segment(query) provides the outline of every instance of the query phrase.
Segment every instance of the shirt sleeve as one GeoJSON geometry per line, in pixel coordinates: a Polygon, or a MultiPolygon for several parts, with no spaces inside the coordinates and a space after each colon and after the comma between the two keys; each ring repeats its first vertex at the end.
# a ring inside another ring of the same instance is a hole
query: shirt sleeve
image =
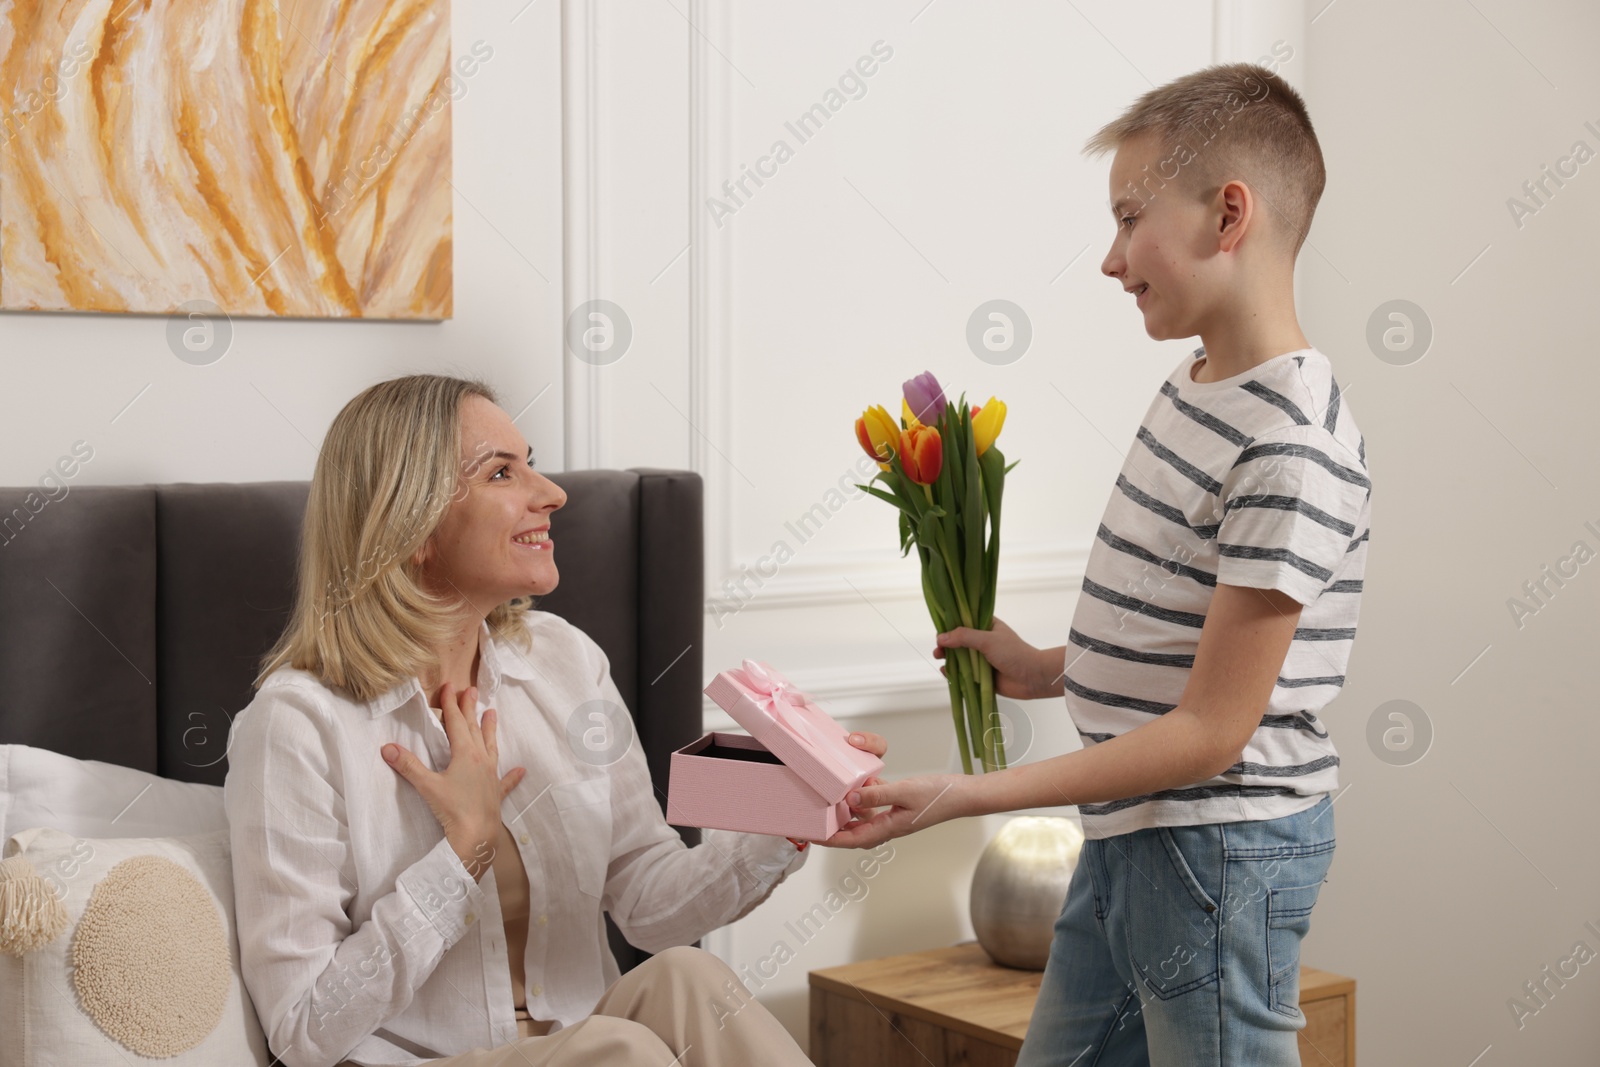
{"type": "MultiPolygon", "coordinates": [[[[798,850],[786,837],[703,829],[701,843],[690,848],[663,816],[642,748],[635,740],[609,769],[613,834],[601,903],[629,942],[651,954],[672,946],[691,944],[713,930],[741,918],[770,895],[777,884],[804,864],[807,850],[798,850]]],[[[595,691],[626,713],[625,704],[610,675],[607,656],[594,641],[575,629],[587,650],[595,691]]]]}
{"type": "Polygon", "coordinates": [[[1218,583],[1282,591],[1303,605],[1309,605],[1329,586],[1358,538],[1372,488],[1363,460],[1320,425],[1296,425],[1258,437],[1242,450],[1223,482],[1218,571],[1218,583]]]}
{"type": "Polygon", "coordinates": [[[224,800],[231,838],[241,972],[273,1053],[288,1067],[331,1067],[408,1005],[448,949],[459,940],[483,905],[483,892],[444,837],[397,875],[393,889],[375,901],[368,919],[356,928],[346,911],[356,891],[351,836],[345,812],[337,737],[315,694],[297,685],[263,689],[231,726],[224,800]]]}

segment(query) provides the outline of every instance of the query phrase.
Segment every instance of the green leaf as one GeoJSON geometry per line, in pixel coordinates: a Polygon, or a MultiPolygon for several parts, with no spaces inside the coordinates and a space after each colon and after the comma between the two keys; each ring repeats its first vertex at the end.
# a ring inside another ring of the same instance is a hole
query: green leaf
{"type": "Polygon", "coordinates": [[[1004,466],[1004,455],[997,446],[992,445],[979,459],[979,463],[983,470],[985,481],[986,501],[989,512],[994,515],[999,512],[1005,477],[1009,467],[1004,466]]]}
{"type": "Polygon", "coordinates": [[[917,520],[928,506],[922,487],[912,483],[907,479],[896,487],[896,495],[905,503],[907,513],[917,520]]]}
{"type": "Polygon", "coordinates": [[[925,544],[919,546],[924,581],[931,587],[934,604],[929,605],[934,622],[941,632],[954,628],[960,622],[960,615],[955,602],[944,563],[936,549],[925,544]]]}
{"type": "Polygon", "coordinates": [[[909,510],[904,502],[889,493],[883,491],[870,486],[857,483],[855,487],[861,489],[873,496],[887,502],[903,512],[909,510]]]}
{"type": "Polygon", "coordinates": [[[955,513],[959,506],[960,497],[955,494],[953,484],[953,469],[954,463],[947,460],[941,467],[934,490],[938,505],[940,508],[941,530],[946,548],[954,552],[958,547],[958,533],[955,513]]]}
{"type": "Polygon", "coordinates": [[[904,475],[900,473],[883,472],[881,476],[894,494],[907,507],[912,506],[911,496],[914,495],[914,487],[904,475]]]}
{"type": "Polygon", "coordinates": [[[997,587],[1001,539],[1000,535],[1004,482],[1007,469],[1004,464],[1004,455],[998,447],[993,445],[978,459],[985,476],[985,494],[991,534],[984,561],[985,577],[984,589],[977,608],[979,626],[988,627],[992,620],[997,587]]]}
{"type": "Polygon", "coordinates": [[[925,548],[920,551],[921,564],[921,581],[927,606],[932,620],[937,631],[942,632],[953,627],[950,623],[950,619],[938,598],[929,570],[934,565],[930,562],[929,551],[925,548]]]}
{"type": "MultiPolygon", "coordinates": [[[[961,458],[961,465],[967,469],[966,488],[962,518],[964,534],[960,563],[968,604],[976,608],[980,605],[985,570],[983,516],[983,487],[978,458],[972,437],[969,433],[966,438],[965,453],[961,458]]],[[[975,623],[981,626],[981,618],[975,617],[975,623]]]]}
{"type": "Polygon", "coordinates": [[[944,468],[951,472],[956,502],[964,500],[966,495],[965,472],[962,460],[966,450],[966,441],[970,440],[970,430],[964,431],[959,412],[965,410],[964,397],[960,408],[947,404],[945,422],[946,430],[943,434],[944,468]]]}

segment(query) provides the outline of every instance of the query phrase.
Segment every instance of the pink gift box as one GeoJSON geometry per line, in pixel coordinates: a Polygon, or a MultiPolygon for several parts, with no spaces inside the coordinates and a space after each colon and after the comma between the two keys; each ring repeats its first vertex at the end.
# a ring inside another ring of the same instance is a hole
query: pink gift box
{"type": "Polygon", "coordinates": [[[851,820],[846,794],[884,769],[880,758],[849,744],[847,731],[770,665],[746,658],[741,668],[720,672],[704,691],[751,735],[713,732],[671,754],[666,820],[671,824],[787,836],[804,840],[825,840],[851,820]]]}

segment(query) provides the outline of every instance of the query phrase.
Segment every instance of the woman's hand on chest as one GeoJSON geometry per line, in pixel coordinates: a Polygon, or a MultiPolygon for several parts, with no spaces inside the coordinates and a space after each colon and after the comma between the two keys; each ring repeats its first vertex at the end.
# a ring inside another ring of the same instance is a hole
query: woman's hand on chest
{"type": "Polygon", "coordinates": [[[522,779],[526,769],[519,766],[500,776],[496,709],[485,709],[481,717],[476,713],[477,689],[473,686],[458,695],[448,683],[441,692],[441,722],[450,746],[450,761],[444,772],[429,770],[415,754],[392,741],[382,746],[383,758],[422,795],[464,867],[480,882],[494,855],[493,843],[501,830],[501,802],[522,779]]]}

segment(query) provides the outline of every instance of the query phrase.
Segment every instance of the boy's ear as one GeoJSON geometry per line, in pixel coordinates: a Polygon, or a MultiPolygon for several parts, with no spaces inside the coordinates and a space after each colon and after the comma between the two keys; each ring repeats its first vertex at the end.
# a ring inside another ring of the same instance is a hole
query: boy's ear
{"type": "Polygon", "coordinates": [[[1226,252],[1233,251],[1253,222],[1257,200],[1256,196],[1242,180],[1234,179],[1225,183],[1219,191],[1218,196],[1220,210],[1219,231],[1219,250],[1226,252]]]}

